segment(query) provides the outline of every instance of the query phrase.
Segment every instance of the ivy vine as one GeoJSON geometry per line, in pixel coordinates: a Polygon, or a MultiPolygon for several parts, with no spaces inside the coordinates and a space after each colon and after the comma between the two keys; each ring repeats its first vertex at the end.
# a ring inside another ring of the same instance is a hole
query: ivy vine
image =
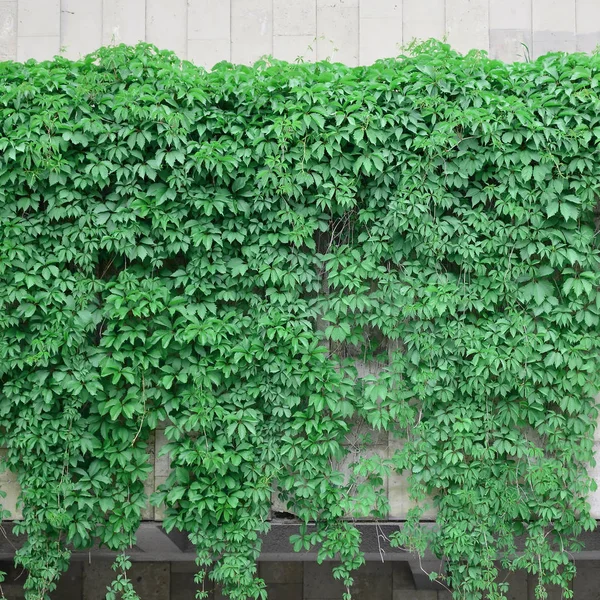
{"type": "Polygon", "coordinates": [[[391,542],[421,554],[428,548],[445,561],[446,571],[435,575],[458,599],[505,598],[497,568],[524,569],[539,576],[538,599],[549,584],[561,585],[567,598],[579,533],[596,528],[585,496],[596,486],[585,471],[593,456],[600,341],[599,251],[595,225],[600,179],[600,56],[551,54],[530,63],[507,65],[475,52],[463,57],[438,42],[427,42],[401,58],[356,68],[326,63],[294,65],[268,59],[248,68],[221,63],[210,73],[146,44],[102,49],[80,61],[0,63],[0,439],[7,450],[5,465],[18,474],[24,516],[14,527],[27,538],[15,559],[28,570],[27,600],[47,599],[73,550],[100,543],[119,552],[109,597],[136,597],[127,576],[128,558],[147,498],[144,493],[150,434],[164,423],[172,472],[151,501],[166,505],[165,528],[186,531],[197,549],[198,583],[206,570],[232,600],[267,597],[255,567],[274,492],[301,523],[292,543],[297,550],[317,548],[319,560],[339,558],[335,573],[351,592],[353,570],[364,562],[354,518],[386,519],[389,509],[383,482],[392,471],[409,472],[413,497],[420,502],[391,542]],[[349,444],[368,445],[366,430],[386,430],[399,448],[391,458],[366,455],[346,469],[349,444]],[[435,528],[419,524],[429,497],[438,511],[435,528]]]}

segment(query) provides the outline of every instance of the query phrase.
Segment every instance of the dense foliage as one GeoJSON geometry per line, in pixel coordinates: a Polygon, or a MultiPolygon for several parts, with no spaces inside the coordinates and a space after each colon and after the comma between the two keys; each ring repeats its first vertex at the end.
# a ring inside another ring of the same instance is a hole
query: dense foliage
{"type": "MultiPolygon", "coordinates": [[[[70,550],[99,542],[122,552],[133,543],[145,497],[148,439],[159,423],[165,423],[172,472],[153,500],[166,505],[165,527],[187,531],[198,550],[198,562],[233,600],[266,597],[255,568],[274,490],[304,525],[292,540],[297,550],[317,546],[320,558],[341,558],[335,574],[351,587],[353,570],[363,562],[354,517],[386,518],[388,507],[383,484],[390,469],[410,472],[414,497],[435,499],[437,526],[420,528],[418,508],[391,542],[423,553],[426,547],[445,559],[446,571],[438,576],[460,599],[502,598],[506,587],[497,581],[498,564],[539,574],[538,597],[549,582],[567,586],[574,570],[568,559],[582,530],[595,528],[585,497],[594,484],[585,471],[592,452],[600,341],[599,254],[594,222],[600,178],[600,56],[551,54],[532,63],[506,65],[474,52],[463,58],[441,44],[429,43],[410,56],[365,67],[262,62],[251,68],[220,64],[210,73],[146,45],[105,49],[78,62],[0,63],[0,442],[7,447],[6,465],[18,473],[24,509],[18,529],[29,537],[16,558],[29,571],[28,600],[43,600],[68,562],[70,550]],[[338,468],[349,448],[370,442],[364,428],[388,431],[398,452],[338,468]]],[[[126,576],[127,558],[120,555],[111,597],[133,595],[126,576]]]]}

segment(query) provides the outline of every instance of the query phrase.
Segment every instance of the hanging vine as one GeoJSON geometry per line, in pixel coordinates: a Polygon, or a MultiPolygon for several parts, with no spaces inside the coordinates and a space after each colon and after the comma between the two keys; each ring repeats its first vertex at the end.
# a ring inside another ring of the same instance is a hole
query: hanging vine
{"type": "Polygon", "coordinates": [[[354,518],[386,519],[389,509],[383,483],[392,470],[409,473],[414,498],[437,507],[437,527],[421,528],[418,507],[391,543],[422,553],[429,547],[447,566],[437,577],[459,599],[504,598],[505,584],[497,582],[497,565],[538,574],[540,599],[549,583],[568,587],[575,570],[568,553],[579,548],[578,534],[595,527],[585,496],[596,486],[585,470],[592,459],[599,366],[599,256],[595,220],[600,173],[599,56],[552,54],[527,64],[506,65],[475,52],[463,57],[432,41],[401,58],[356,68],[326,63],[292,65],[269,59],[249,68],[220,64],[210,73],[145,44],[104,49],[78,62],[0,63],[0,441],[7,449],[5,465],[18,474],[24,518],[14,528],[28,537],[16,560],[28,570],[27,600],[44,600],[68,564],[70,552],[100,543],[120,552],[110,594],[134,598],[125,551],[133,544],[144,506],[150,434],[163,422],[172,472],[152,500],[166,506],[164,526],[188,532],[198,554],[199,584],[206,569],[232,600],[267,597],[256,568],[274,491],[301,523],[292,543],[297,551],[317,547],[319,560],[338,558],[334,575],[344,581],[350,599],[353,571],[364,562],[354,518]],[[384,430],[403,444],[391,458],[366,456],[346,468],[350,440],[360,449],[371,441],[363,431],[384,430]]]}

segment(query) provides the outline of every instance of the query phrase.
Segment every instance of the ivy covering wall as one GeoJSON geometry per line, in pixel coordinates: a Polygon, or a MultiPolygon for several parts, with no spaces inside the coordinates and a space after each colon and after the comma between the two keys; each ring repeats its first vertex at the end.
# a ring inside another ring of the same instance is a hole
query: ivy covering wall
{"type": "MultiPolygon", "coordinates": [[[[200,591],[205,566],[233,600],[266,597],[255,568],[274,490],[303,525],[292,540],[297,551],[317,546],[320,559],[339,558],[335,573],[351,590],[352,570],[363,562],[353,518],[386,519],[388,508],[382,482],[392,470],[410,473],[413,497],[437,506],[437,525],[421,528],[416,508],[391,543],[421,553],[428,548],[445,561],[444,573],[432,573],[460,599],[504,598],[505,584],[497,580],[498,565],[539,574],[538,598],[550,582],[568,587],[579,533],[595,528],[585,496],[596,484],[587,476],[596,416],[594,394],[599,388],[599,256],[595,220],[600,180],[600,56],[553,54],[531,63],[507,65],[474,53],[461,57],[442,44],[427,43],[408,56],[367,67],[263,62],[252,68],[219,64],[211,74],[147,45],[104,49],[78,62],[0,63],[0,443],[7,447],[6,466],[18,473],[24,517],[15,527],[28,537],[16,560],[28,570],[28,600],[45,599],[68,562],[71,549],[100,543],[124,553],[134,541],[145,499],[148,436],[164,421],[173,472],[152,501],[166,504],[165,528],[187,531],[198,552],[200,591]],[[367,445],[365,428],[389,430],[400,448],[391,460],[366,456],[344,472],[336,467],[351,443],[367,445]],[[357,361],[369,364],[375,375],[359,376],[357,361]]],[[[121,554],[109,598],[134,597],[127,575],[127,557],[121,554]]]]}

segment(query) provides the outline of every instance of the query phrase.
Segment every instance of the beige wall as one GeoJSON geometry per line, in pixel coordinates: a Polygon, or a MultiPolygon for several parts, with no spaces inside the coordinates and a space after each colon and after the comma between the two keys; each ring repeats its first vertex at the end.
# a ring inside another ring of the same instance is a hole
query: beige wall
{"type": "Polygon", "coordinates": [[[289,61],[301,56],[310,61],[327,58],[353,65],[370,63],[378,58],[397,55],[400,47],[415,38],[444,37],[458,50],[465,51],[473,47],[489,51],[492,57],[508,60],[522,60],[527,52],[521,43],[525,43],[532,57],[554,50],[590,52],[600,41],[600,0],[0,0],[0,60],[48,59],[59,53],[74,59],[104,45],[123,42],[130,44],[145,40],[204,66],[211,66],[222,59],[239,63],[251,63],[266,53],[289,61]]]}

